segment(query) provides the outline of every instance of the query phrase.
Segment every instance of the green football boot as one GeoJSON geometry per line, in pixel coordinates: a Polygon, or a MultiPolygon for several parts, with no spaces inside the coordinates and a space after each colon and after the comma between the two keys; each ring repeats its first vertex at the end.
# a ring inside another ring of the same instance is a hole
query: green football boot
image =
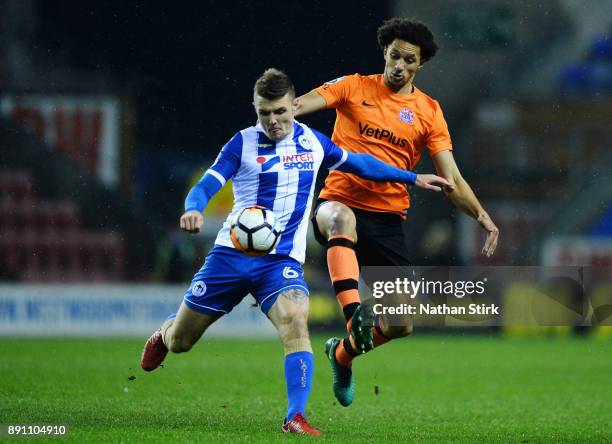
{"type": "Polygon", "coordinates": [[[351,324],[349,329],[349,333],[355,342],[356,349],[355,351],[359,353],[365,353],[373,348],[373,334],[371,326],[373,318],[373,313],[369,307],[363,304],[360,304],[355,311],[351,319],[351,324]]]}
{"type": "Polygon", "coordinates": [[[339,338],[329,338],[325,344],[325,353],[330,362],[332,369],[332,373],[333,391],[336,398],[341,405],[347,407],[353,402],[355,391],[355,383],[352,374],[352,370],[351,366],[345,367],[338,364],[335,357],[335,352],[340,342],[339,338]]]}

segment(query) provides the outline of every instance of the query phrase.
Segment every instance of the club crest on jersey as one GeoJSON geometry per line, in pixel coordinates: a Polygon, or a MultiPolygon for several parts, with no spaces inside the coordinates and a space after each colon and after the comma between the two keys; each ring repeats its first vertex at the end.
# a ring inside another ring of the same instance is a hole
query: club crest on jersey
{"type": "Polygon", "coordinates": [[[313,144],[311,139],[304,135],[302,135],[298,137],[298,142],[300,146],[304,149],[309,151],[313,149],[313,144]]]}
{"type": "Polygon", "coordinates": [[[412,110],[408,108],[404,108],[400,110],[399,115],[399,119],[405,123],[412,125],[414,121],[414,114],[412,110]]]}

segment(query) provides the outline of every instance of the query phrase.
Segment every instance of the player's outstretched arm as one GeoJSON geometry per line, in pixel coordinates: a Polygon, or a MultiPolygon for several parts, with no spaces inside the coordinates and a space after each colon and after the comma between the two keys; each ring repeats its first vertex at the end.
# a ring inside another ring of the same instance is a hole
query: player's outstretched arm
{"type": "Polygon", "coordinates": [[[315,89],[310,92],[295,99],[296,103],[295,117],[299,116],[322,110],[327,108],[327,104],[325,100],[315,89]]]}
{"type": "Polygon", "coordinates": [[[203,217],[202,213],[209,201],[223,185],[217,177],[207,172],[203,176],[199,182],[191,189],[186,198],[185,203],[185,212],[180,218],[180,228],[185,231],[191,233],[198,233],[202,227],[203,221],[203,217]]]}
{"type": "Polygon", "coordinates": [[[488,214],[483,208],[469,185],[462,176],[455,161],[451,151],[443,151],[436,154],[433,158],[438,174],[447,179],[454,187],[451,189],[445,189],[446,195],[453,203],[457,207],[467,214],[475,218],[487,233],[487,236],[482,251],[487,257],[491,256],[497,247],[499,235],[499,230],[488,214]]]}
{"type": "Polygon", "coordinates": [[[410,171],[403,170],[384,163],[372,155],[363,153],[352,153],[348,152],[347,160],[336,168],[340,171],[355,174],[361,177],[369,180],[378,181],[401,182],[434,191],[441,191],[442,187],[451,187],[451,185],[446,179],[432,174],[418,175],[410,171]]]}

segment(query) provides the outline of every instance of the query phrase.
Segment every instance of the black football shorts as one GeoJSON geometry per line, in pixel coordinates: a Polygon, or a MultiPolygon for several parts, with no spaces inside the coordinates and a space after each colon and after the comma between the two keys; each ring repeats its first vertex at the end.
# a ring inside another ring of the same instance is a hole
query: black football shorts
{"type": "MultiPolygon", "coordinates": [[[[391,213],[372,212],[351,208],[355,215],[356,219],[357,242],[355,246],[356,255],[360,266],[410,266],[410,260],[407,254],[408,249],[403,228],[403,221],[399,215],[391,213]]],[[[319,206],[327,200],[319,199],[312,220],[315,237],[320,244],[327,247],[327,241],[319,229],[316,220],[316,216],[319,206]]]]}

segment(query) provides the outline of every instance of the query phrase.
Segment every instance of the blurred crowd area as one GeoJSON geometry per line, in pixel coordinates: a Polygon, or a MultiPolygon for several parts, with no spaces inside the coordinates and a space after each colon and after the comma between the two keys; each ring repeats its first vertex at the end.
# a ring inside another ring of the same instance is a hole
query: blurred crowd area
{"type": "MultiPolygon", "coordinates": [[[[449,124],[460,169],[502,231],[498,252],[489,260],[479,254],[485,235],[473,220],[457,212],[443,196],[416,192],[406,228],[415,265],[612,265],[612,1],[547,0],[543,1],[377,1],[354,6],[352,2],[277,2],[274,11],[255,2],[190,2],[172,6],[162,2],[99,4],[70,1],[0,0],[0,280],[11,282],[188,282],[198,269],[233,201],[230,182],[207,208],[204,231],[193,237],[178,230],[184,197],[235,131],[254,124],[251,95],[253,81],[269,65],[285,69],[301,94],[341,74],[382,72],[382,57],[374,35],[382,20],[397,15],[413,16],[430,24],[441,48],[439,54],[418,73],[415,84],[441,102],[449,124]],[[348,6],[353,13],[350,21],[344,19],[348,6]]],[[[323,251],[309,234],[309,251],[305,269],[313,291],[330,292],[323,251]]],[[[302,119],[331,136],[334,114],[330,112],[302,119]]],[[[431,161],[425,158],[418,171],[434,171],[431,161]]]]}

